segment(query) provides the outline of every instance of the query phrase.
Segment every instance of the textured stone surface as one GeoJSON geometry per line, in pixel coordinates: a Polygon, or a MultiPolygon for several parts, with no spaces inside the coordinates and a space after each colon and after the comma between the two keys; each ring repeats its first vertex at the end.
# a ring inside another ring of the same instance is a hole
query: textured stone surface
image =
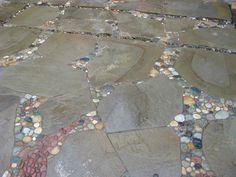
{"type": "Polygon", "coordinates": [[[14,143],[14,124],[16,111],[16,107],[19,101],[19,99],[17,96],[7,95],[0,95],[0,144],[1,142],[0,151],[0,174],[4,174],[3,173],[7,167],[8,164],[10,159],[12,150],[14,143]]]}
{"type": "Polygon", "coordinates": [[[111,177],[117,177],[122,175],[125,170],[122,164],[114,150],[110,142],[105,133],[99,131],[97,132],[90,132],[76,133],[68,137],[68,138],[63,146],[61,151],[59,155],[49,161],[48,167],[48,171],[47,176],[50,177],[55,177],[68,176],[75,177],[82,176],[111,177]]]}
{"type": "Polygon", "coordinates": [[[181,176],[180,167],[181,166],[179,158],[180,154],[179,149],[179,144],[178,139],[173,131],[169,128],[157,128],[155,129],[151,129],[128,132],[110,134],[109,137],[111,141],[121,158],[128,170],[130,176],[135,177],[153,176],[153,174],[159,174],[160,177],[177,177],[181,176]]]}
{"type": "Polygon", "coordinates": [[[217,176],[221,176],[234,177],[236,173],[236,140],[235,136],[236,132],[236,119],[229,119],[227,120],[214,122],[210,122],[210,124],[209,124],[204,132],[203,141],[203,150],[205,154],[207,160],[210,166],[211,169],[215,171],[217,176]]]}
{"type": "Polygon", "coordinates": [[[223,28],[225,29],[217,28],[218,29],[212,28],[204,28],[206,29],[190,30],[184,33],[180,33],[180,39],[182,43],[186,44],[203,45],[211,47],[223,48],[228,49],[235,51],[236,51],[236,33],[235,29],[231,28],[223,28]]]}
{"type": "Polygon", "coordinates": [[[23,3],[2,3],[4,4],[0,4],[0,22],[8,20],[8,19],[14,15],[26,5],[23,3]]]}
{"type": "Polygon", "coordinates": [[[38,30],[34,30],[18,27],[14,27],[8,28],[4,27],[0,27],[0,57],[2,57],[6,55],[9,55],[14,54],[19,51],[29,47],[32,44],[39,34],[39,32],[38,30]]]}
{"type": "Polygon", "coordinates": [[[126,81],[139,81],[144,79],[148,77],[148,73],[152,68],[155,61],[162,53],[163,45],[159,45],[141,42],[125,40],[108,39],[104,38],[100,40],[99,46],[102,52],[96,57],[88,64],[88,68],[89,72],[88,75],[93,85],[97,86],[101,86],[107,83],[112,83],[126,81]]]}
{"type": "Polygon", "coordinates": [[[80,6],[83,7],[105,7],[105,4],[110,0],[71,0],[71,4],[74,5],[80,6]]]}
{"type": "Polygon", "coordinates": [[[107,132],[115,132],[133,129],[137,129],[147,127],[154,127],[165,126],[169,124],[176,114],[182,112],[182,92],[181,88],[176,85],[175,82],[171,81],[164,77],[162,76],[156,78],[148,80],[143,83],[135,85],[133,84],[126,84],[116,87],[112,94],[100,102],[98,109],[99,114],[104,122],[107,132]]]}
{"type": "Polygon", "coordinates": [[[192,30],[194,26],[196,23],[196,21],[186,18],[180,19],[175,19],[167,18],[165,21],[165,28],[167,32],[179,32],[183,31],[192,30]]]}
{"type": "Polygon", "coordinates": [[[216,95],[221,96],[228,98],[236,98],[236,90],[235,92],[236,84],[235,69],[236,63],[234,55],[225,54],[212,52],[199,49],[183,49],[175,66],[178,72],[191,84],[202,89],[208,93],[212,95],[216,95]]]}
{"type": "Polygon", "coordinates": [[[116,14],[115,17],[117,19],[118,23],[118,27],[120,31],[121,36],[125,34],[126,35],[128,34],[133,37],[141,37],[152,38],[157,37],[164,36],[164,27],[161,22],[151,19],[147,19],[136,17],[132,15],[127,14],[123,14],[119,13],[121,14],[116,14]]]}
{"type": "Polygon", "coordinates": [[[83,32],[100,33],[112,33],[112,29],[111,24],[110,24],[105,20],[113,20],[112,14],[109,12],[104,10],[98,9],[81,9],[70,7],[72,8],[67,8],[65,11],[65,15],[60,16],[57,25],[60,30],[69,31],[83,32]]]}
{"type": "Polygon", "coordinates": [[[11,21],[9,22],[15,25],[25,26],[34,27],[39,27],[49,21],[55,20],[55,19],[59,14],[59,9],[56,7],[44,7],[32,6],[28,8],[11,21]]]}

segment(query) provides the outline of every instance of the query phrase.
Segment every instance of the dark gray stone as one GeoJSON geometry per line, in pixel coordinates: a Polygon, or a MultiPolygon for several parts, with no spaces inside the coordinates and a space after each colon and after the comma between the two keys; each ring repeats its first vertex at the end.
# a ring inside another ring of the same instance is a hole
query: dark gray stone
{"type": "Polygon", "coordinates": [[[125,169],[122,164],[105,133],[101,131],[95,131],[91,132],[86,132],[76,133],[68,137],[65,142],[60,153],[55,157],[49,160],[47,176],[50,177],[68,177],[66,176],[75,177],[87,177],[91,176],[102,177],[117,177],[121,176],[125,169]]]}
{"type": "Polygon", "coordinates": [[[108,135],[117,152],[118,152],[131,177],[151,177],[155,174],[159,174],[160,177],[177,177],[181,176],[181,169],[179,143],[178,138],[173,131],[169,128],[156,128],[154,129],[150,129],[119,133],[114,133],[108,135]]]}
{"type": "Polygon", "coordinates": [[[173,81],[171,81],[161,75],[160,77],[155,78],[148,80],[143,83],[135,85],[133,84],[124,84],[117,87],[110,95],[100,102],[98,109],[99,114],[104,122],[107,132],[117,132],[127,130],[149,127],[147,128],[165,126],[169,124],[176,114],[182,112],[182,89],[173,81]]]}
{"type": "Polygon", "coordinates": [[[210,122],[205,131],[204,130],[203,141],[203,150],[210,167],[216,174],[216,176],[221,176],[234,177],[236,173],[236,140],[235,136],[236,132],[236,119],[229,119],[222,121],[210,122]]]}

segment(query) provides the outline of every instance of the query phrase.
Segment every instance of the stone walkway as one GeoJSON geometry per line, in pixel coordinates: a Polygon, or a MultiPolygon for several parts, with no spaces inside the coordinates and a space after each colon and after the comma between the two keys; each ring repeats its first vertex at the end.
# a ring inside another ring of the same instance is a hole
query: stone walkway
{"type": "Polygon", "coordinates": [[[228,4],[219,0],[86,0],[46,0],[42,1],[32,0],[0,0],[0,153],[0,174],[4,177],[181,177],[236,177],[236,31],[231,23],[231,12],[228,4]]]}

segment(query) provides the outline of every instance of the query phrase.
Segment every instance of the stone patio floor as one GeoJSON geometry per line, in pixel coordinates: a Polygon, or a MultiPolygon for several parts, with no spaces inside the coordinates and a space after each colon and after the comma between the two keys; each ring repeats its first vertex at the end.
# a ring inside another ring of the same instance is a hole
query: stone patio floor
{"type": "Polygon", "coordinates": [[[0,145],[0,176],[5,177],[181,177],[236,177],[236,31],[231,23],[231,13],[229,4],[220,0],[46,0],[42,1],[32,0],[0,0],[0,145]]]}

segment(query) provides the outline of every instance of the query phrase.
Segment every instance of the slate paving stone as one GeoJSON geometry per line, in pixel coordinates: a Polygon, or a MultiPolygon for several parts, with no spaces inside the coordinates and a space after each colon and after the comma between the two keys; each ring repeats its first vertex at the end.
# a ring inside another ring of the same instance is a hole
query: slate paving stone
{"type": "Polygon", "coordinates": [[[33,60],[28,60],[18,65],[7,68],[0,74],[0,85],[15,90],[27,93],[34,95],[50,97],[59,97],[54,100],[57,104],[54,106],[49,102],[46,108],[42,109],[47,117],[49,113],[51,119],[45,117],[43,128],[47,131],[51,128],[54,130],[65,122],[68,124],[68,122],[73,121],[75,117],[80,115],[94,110],[95,108],[90,98],[90,93],[85,72],[76,70],[71,67],[70,63],[78,58],[78,57],[86,55],[94,49],[95,45],[95,38],[87,36],[83,36],[74,34],[67,34],[59,33],[52,36],[38,49],[38,54],[43,57],[33,60]],[[74,109],[66,108],[75,102],[74,109]],[[72,117],[69,116],[74,112],[77,107],[77,114],[72,117]],[[56,117],[60,113],[64,116],[56,117]],[[67,107],[65,108],[59,108],[62,107],[67,107]]]}
{"type": "Polygon", "coordinates": [[[32,6],[28,8],[23,12],[17,16],[11,21],[9,22],[15,25],[21,26],[36,27],[40,27],[49,21],[55,20],[56,18],[59,14],[59,9],[56,7],[37,6],[32,6]]]}
{"type": "Polygon", "coordinates": [[[27,4],[21,3],[4,3],[0,4],[0,22],[4,22],[17,13],[19,10],[23,9],[23,7],[27,4]]]}
{"type": "Polygon", "coordinates": [[[100,52],[98,56],[94,57],[95,58],[88,63],[88,76],[93,86],[100,87],[107,83],[111,84],[116,83],[127,81],[139,81],[148,78],[148,73],[152,68],[154,64],[156,59],[161,56],[164,46],[161,44],[154,44],[142,42],[133,41],[129,40],[119,40],[110,38],[110,39],[106,38],[102,38],[99,42],[99,48],[100,52]]]}
{"type": "Polygon", "coordinates": [[[177,177],[181,176],[180,166],[181,167],[179,156],[180,156],[179,143],[178,139],[173,131],[169,128],[154,128],[156,129],[137,130],[137,131],[117,133],[110,134],[108,135],[117,152],[118,152],[131,177],[145,177],[143,176],[151,177],[155,174],[157,174],[161,177],[177,177]]]}
{"type": "Polygon", "coordinates": [[[235,71],[236,61],[234,55],[218,53],[210,51],[199,49],[183,49],[175,65],[176,70],[181,75],[192,85],[204,90],[207,94],[214,95],[232,99],[236,98],[236,82],[235,71]]]}
{"type": "Polygon", "coordinates": [[[17,52],[27,48],[33,43],[40,33],[40,31],[38,30],[29,29],[18,27],[0,27],[0,57],[4,57],[3,56],[15,54],[17,52]]]}
{"type": "Polygon", "coordinates": [[[234,177],[236,173],[236,140],[235,136],[236,132],[236,119],[228,119],[228,120],[212,122],[211,121],[204,132],[203,139],[203,150],[210,167],[215,172],[217,176],[221,176],[234,177]]]}
{"type": "Polygon", "coordinates": [[[116,14],[115,17],[117,19],[118,23],[118,27],[122,37],[122,33],[127,35],[127,32],[130,36],[135,37],[142,37],[151,38],[164,36],[164,27],[162,23],[156,20],[151,19],[147,19],[136,17],[132,15],[119,13],[120,14],[116,14]]]}
{"type": "Polygon", "coordinates": [[[125,169],[105,133],[101,131],[95,131],[91,132],[85,132],[77,133],[70,135],[62,147],[60,154],[53,158],[49,160],[47,176],[50,177],[56,177],[67,176],[76,177],[81,176],[111,177],[117,177],[122,175],[125,169]]]}
{"type": "Polygon", "coordinates": [[[105,7],[105,4],[108,3],[109,0],[71,0],[71,5],[83,7],[105,7]]]}
{"type": "Polygon", "coordinates": [[[112,94],[108,96],[101,101],[98,107],[98,113],[101,117],[105,125],[107,132],[117,132],[127,130],[137,129],[144,128],[167,126],[174,117],[176,115],[182,111],[182,89],[174,82],[169,80],[163,76],[162,76],[148,80],[143,83],[135,85],[133,84],[124,84],[116,87],[112,94]]]}
{"type": "Polygon", "coordinates": [[[12,150],[14,143],[14,125],[16,110],[17,105],[19,101],[19,97],[12,95],[0,95],[0,140],[1,144],[0,149],[1,156],[0,157],[0,174],[3,174],[5,170],[6,169],[10,159],[12,150]]]}
{"type": "Polygon", "coordinates": [[[172,19],[168,18],[164,21],[165,25],[165,30],[168,32],[180,32],[190,30],[192,30],[194,26],[196,23],[197,22],[188,18],[176,19],[172,19]]]}
{"type": "Polygon", "coordinates": [[[158,1],[154,0],[126,0],[122,1],[119,1],[111,6],[113,9],[128,10],[135,10],[143,12],[152,13],[158,13],[174,15],[186,16],[193,17],[205,17],[223,19],[230,20],[231,16],[230,10],[227,4],[226,3],[210,1],[198,0],[162,0],[158,1]]]}
{"type": "Polygon", "coordinates": [[[108,23],[107,20],[109,21],[113,20],[113,17],[111,13],[107,11],[99,9],[82,9],[71,7],[72,8],[68,8],[65,10],[65,14],[60,16],[58,21],[56,25],[57,25],[60,30],[67,31],[83,32],[98,33],[107,33],[111,34],[112,32],[112,28],[111,24],[108,23]]]}
{"type": "Polygon", "coordinates": [[[225,29],[219,28],[201,28],[203,29],[194,30],[190,30],[186,32],[182,33],[179,34],[180,39],[181,43],[185,44],[202,45],[212,47],[230,49],[228,50],[236,51],[236,33],[235,29],[231,28],[223,28],[225,29]]]}

